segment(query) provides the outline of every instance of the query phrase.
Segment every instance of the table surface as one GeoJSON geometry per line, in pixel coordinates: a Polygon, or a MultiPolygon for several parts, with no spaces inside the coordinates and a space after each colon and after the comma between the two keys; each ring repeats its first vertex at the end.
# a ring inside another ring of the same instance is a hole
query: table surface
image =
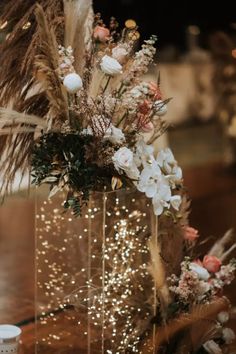
{"type": "MultiPolygon", "coordinates": [[[[15,195],[7,200],[0,209],[0,319],[1,323],[20,324],[23,330],[23,344],[21,349],[22,353],[34,354],[34,325],[33,321],[34,315],[34,226],[35,204],[33,195],[28,199],[15,195]]],[[[212,235],[219,237],[228,229],[232,227],[236,228],[236,173],[229,170],[218,164],[215,164],[207,167],[197,167],[185,169],[184,173],[185,177],[185,184],[188,188],[189,193],[192,199],[192,204],[191,225],[198,228],[203,238],[212,235]]],[[[229,297],[234,298],[236,293],[233,285],[229,290],[229,297]]]]}

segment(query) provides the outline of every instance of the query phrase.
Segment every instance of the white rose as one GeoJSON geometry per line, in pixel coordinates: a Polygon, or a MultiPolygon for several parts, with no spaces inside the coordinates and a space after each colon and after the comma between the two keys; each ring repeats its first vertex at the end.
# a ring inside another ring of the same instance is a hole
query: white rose
{"type": "Polygon", "coordinates": [[[222,330],[223,336],[223,340],[224,338],[225,343],[229,345],[230,344],[234,341],[236,337],[234,331],[230,328],[225,328],[222,330]]]}
{"type": "Polygon", "coordinates": [[[155,111],[158,116],[162,116],[166,114],[168,109],[167,110],[167,105],[161,100],[157,100],[154,105],[154,107],[155,111]]]}
{"type": "Polygon", "coordinates": [[[101,69],[105,74],[110,75],[112,76],[117,75],[122,73],[122,67],[119,62],[115,59],[107,55],[106,55],[102,58],[101,62],[100,67],[101,65],[101,69]]]}
{"type": "Polygon", "coordinates": [[[223,324],[229,321],[229,313],[225,311],[223,311],[219,313],[217,317],[219,322],[222,324],[223,324]]]}
{"type": "Polygon", "coordinates": [[[118,62],[122,64],[124,63],[126,58],[128,54],[128,52],[124,47],[118,46],[112,49],[112,57],[118,61],[118,62]]]}
{"type": "Polygon", "coordinates": [[[109,140],[110,141],[115,144],[120,144],[125,141],[125,136],[121,129],[114,127],[116,126],[111,125],[106,132],[104,136],[104,138],[109,140]]]}
{"type": "Polygon", "coordinates": [[[213,340],[210,340],[206,342],[203,346],[203,348],[208,352],[206,353],[213,354],[221,354],[223,353],[221,349],[217,343],[213,340]]]}
{"type": "Polygon", "coordinates": [[[115,167],[119,172],[120,169],[125,171],[131,169],[131,168],[133,165],[133,152],[129,149],[126,147],[121,147],[114,155],[112,159],[115,167]]]}
{"type": "Polygon", "coordinates": [[[210,277],[210,275],[207,270],[203,267],[197,264],[192,262],[191,264],[190,262],[190,270],[194,272],[198,275],[199,279],[201,279],[207,281],[210,277]]]}
{"type": "Polygon", "coordinates": [[[82,80],[80,76],[78,74],[74,73],[69,73],[71,74],[66,75],[64,79],[63,84],[69,93],[75,93],[80,90],[83,86],[82,80]]]}

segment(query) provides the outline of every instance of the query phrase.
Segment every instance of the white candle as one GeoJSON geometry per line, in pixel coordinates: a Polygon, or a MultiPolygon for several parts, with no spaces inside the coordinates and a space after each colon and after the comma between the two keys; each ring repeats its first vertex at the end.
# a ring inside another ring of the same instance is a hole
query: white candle
{"type": "Polygon", "coordinates": [[[11,325],[0,325],[0,353],[3,354],[13,353],[17,353],[18,349],[18,345],[21,332],[21,328],[11,325]]]}

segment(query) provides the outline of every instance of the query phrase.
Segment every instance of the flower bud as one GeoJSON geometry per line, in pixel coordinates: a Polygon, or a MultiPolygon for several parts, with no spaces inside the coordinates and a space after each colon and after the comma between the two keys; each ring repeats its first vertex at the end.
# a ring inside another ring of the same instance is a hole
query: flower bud
{"type": "Polygon", "coordinates": [[[68,92],[73,94],[80,90],[83,86],[82,80],[80,76],[78,74],[74,73],[69,73],[71,74],[66,75],[64,79],[63,84],[66,88],[68,92]]]}
{"type": "Polygon", "coordinates": [[[106,55],[102,58],[101,65],[101,70],[106,74],[112,76],[114,76],[122,73],[122,67],[119,62],[115,59],[107,55],[106,55]]]}

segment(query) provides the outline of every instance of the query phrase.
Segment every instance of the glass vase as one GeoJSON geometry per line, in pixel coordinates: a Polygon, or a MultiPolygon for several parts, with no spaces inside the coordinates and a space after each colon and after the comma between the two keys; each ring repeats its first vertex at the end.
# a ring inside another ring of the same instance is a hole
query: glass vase
{"type": "MultiPolygon", "coordinates": [[[[155,286],[149,271],[150,255],[148,243],[151,237],[157,240],[157,218],[153,213],[153,209],[145,195],[134,190],[122,190],[111,192],[92,192],[86,207],[82,211],[82,216],[76,217],[69,212],[63,212],[63,205],[65,197],[62,192],[50,199],[40,192],[39,188],[36,199],[36,335],[36,354],[64,353],[68,354],[77,353],[83,354],[104,353],[144,353],[140,348],[140,344],[147,337],[155,334],[155,327],[151,324],[156,311],[157,304],[155,286]]],[[[146,353],[155,353],[155,345],[144,348],[146,353]]]]}

